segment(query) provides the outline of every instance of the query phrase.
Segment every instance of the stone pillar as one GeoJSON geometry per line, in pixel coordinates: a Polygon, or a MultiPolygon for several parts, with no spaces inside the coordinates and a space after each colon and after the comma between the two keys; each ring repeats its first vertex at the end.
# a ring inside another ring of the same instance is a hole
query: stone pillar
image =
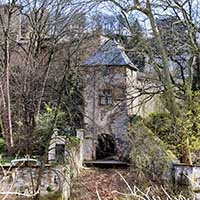
{"type": "Polygon", "coordinates": [[[89,137],[85,138],[84,137],[83,144],[83,148],[84,146],[83,152],[83,156],[84,160],[91,160],[96,159],[92,157],[96,155],[93,155],[92,154],[93,151],[93,154],[95,154],[95,150],[93,146],[93,139],[89,137]]]}

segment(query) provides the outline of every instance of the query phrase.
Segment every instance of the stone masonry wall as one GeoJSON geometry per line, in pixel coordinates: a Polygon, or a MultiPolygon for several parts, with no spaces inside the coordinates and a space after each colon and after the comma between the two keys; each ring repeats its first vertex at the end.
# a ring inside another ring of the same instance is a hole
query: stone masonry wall
{"type": "Polygon", "coordinates": [[[148,80],[148,78],[149,74],[142,73],[134,71],[131,70],[127,68],[127,89],[126,87],[128,102],[127,100],[128,108],[128,113],[130,116],[133,115],[139,115],[142,117],[147,117],[150,113],[155,112],[160,112],[164,111],[164,109],[161,102],[159,94],[157,94],[153,96],[145,94],[140,94],[143,89],[145,89],[150,94],[155,92],[156,94],[157,90],[156,84],[154,89],[153,85],[154,84],[152,80],[148,80]]]}

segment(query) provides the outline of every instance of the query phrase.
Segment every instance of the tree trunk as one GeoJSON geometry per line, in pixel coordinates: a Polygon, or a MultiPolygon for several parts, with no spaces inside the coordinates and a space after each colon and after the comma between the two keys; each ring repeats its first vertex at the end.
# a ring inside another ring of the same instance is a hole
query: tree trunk
{"type": "Polygon", "coordinates": [[[171,81],[169,68],[170,66],[170,64],[168,60],[166,51],[163,43],[161,39],[160,33],[156,24],[156,22],[151,10],[151,7],[149,7],[149,12],[147,16],[149,17],[150,23],[152,28],[153,34],[157,42],[159,49],[159,51],[161,55],[163,70],[162,80],[161,81],[163,82],[165,89],[166,102],[165,100],[166,107],[170,112],[171,113],[175,116],[178,114],[178,111],[175,98],[174,96],[172,83],[171,81]]]}
{"type": "MultiPolygon", "coordinates": [[[[147,9],[145,12],[149,19],[153,33],[153,34],[158,45],[159,52],[161,56],[162,63],[163,69],[163,74],[161,78],[163,80],[161,80],[165,88],[165,98],[166,96],[165,105],[166,107],[169,111],[175,118],[179,118],[181,113],[180,112],[177,105],[176,99],[174,95],[173,86],[170,76],[170,65],[164,45],[160,35],[160,32],[157,26],[156,21],[151,8],[151,1],[147,0],[147,9]]],[[[181,152],[180,161],[187,164],[192,164],[190,149],[189,145],[189,141],[187,137],[187,133],[183,133],[183,137],[181,139],[181,147],[180,154],[181,152]]],[[[191,99],[189,94],[189,105],[191,99]]]]}
{"type": "Polygon", "coordinates": [[[9,69],[10,63],[9,46],[9,39],[8,34],[5,34],[5,58],[4,56],[5,62],[4,60],[5,68],[5,80],[6,78],[5,85],[5,96],[6,106],[5,117],[6,115],[4,122],[4,131],[6,142],[8,153],[10,155],[12,155],[13,149],[13,141],[12,126],[11,111],[10,94],[10,76],[9,69]]]}

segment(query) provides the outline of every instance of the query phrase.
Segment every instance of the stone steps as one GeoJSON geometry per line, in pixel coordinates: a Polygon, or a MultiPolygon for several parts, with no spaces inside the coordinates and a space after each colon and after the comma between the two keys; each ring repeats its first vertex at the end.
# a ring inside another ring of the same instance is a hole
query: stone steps
{"type": "Polygon", "coordinates": [[[93,160],[89,161],[83,161],[83,165],[87,167],[92,167],[107,168],[126,168],[130,166],[131,165],[127,162],[120,161],[116,160],[93,160]]]}

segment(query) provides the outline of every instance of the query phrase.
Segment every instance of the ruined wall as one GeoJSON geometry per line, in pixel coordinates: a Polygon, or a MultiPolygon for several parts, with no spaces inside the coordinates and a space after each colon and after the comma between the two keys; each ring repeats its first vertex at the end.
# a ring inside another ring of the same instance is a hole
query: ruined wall
{"type": "Polygon", "coordinates": [[[108,134],[112,135],[116,143],[116,153],[119,158],[124,156],[122,155],[127,146],[127,133],[128,113],[126,101],[122,101],[126,95],[126,67],[115,67],[117,66],[110,67],[100,66],[98,67],[86,67],[83,69],[84,89],[85,108],[84,119],[86,131],[85,135],[84,144],[84,159],[88,160],[95,159],[96,153],[97,138],[99,134],[108,134]],[[112,91],[112,105],[101,105],[99,101],[99,96],[104,89],[108,89],[112,91]]]}

